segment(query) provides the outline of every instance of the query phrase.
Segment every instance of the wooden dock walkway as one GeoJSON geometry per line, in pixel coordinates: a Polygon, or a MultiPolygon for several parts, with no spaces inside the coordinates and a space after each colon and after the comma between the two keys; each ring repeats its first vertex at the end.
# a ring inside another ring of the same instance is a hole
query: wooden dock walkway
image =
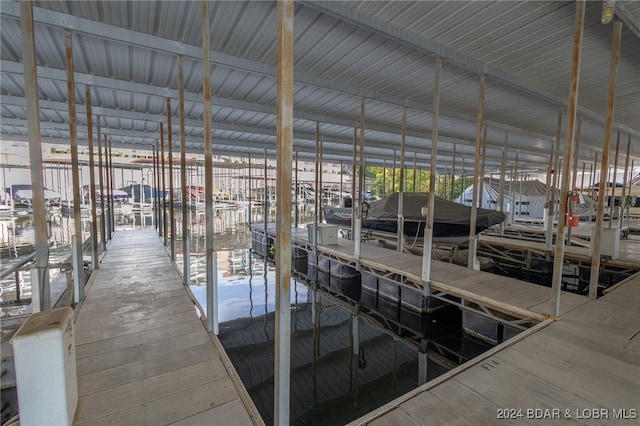
{"type": "MultiPolygon", "coordinates": [[[[503,276],[469,269],[465,267],[440,261],[432,261],[431,292],[442,292],[508,315],[537,322],[543,321],[551,311],[551,288],[503,276]]],[[[403,276],[406,282],[411,283],[418,288],[423,288],[421,275],[422,257],[406,253],[402,253],[386,248],[366,244],[362,244],[359,262],[365,267],[393,273],[403,276]]],[[[346,262],[355,262],[354,251],[354,241],[338,238],[335,245],[317,245],[319,252],[342,259],[346,262]]],[[[574,293],[561,291],[560,315],[587,302],[589,298],[574,293]]],[[[292,233],[292,242],[310,246],[306,230],[293,228],[292,233]]],[[[272,235],[276,230],[268,227],[268,232],[272,235]]]]}
{"type": "MultiPolygon", "coordinates": [[[[616,260],[608,259],[607,265],[623,268],[631,268],[636,269],[640,268],[640,238],[636,235],[619,240],[619,256],[616,260]]],[[[499,245],[537,252],[540,254],[545,254],[545,244],[542,242],[512,238],[481,234],[479,238],[480,244],[486,243],[499,245]]],[[[572,238],[574,241],[584,238],[583,247],[577,246],[565,246],[565,257],[585,261],[591,262],[589,243],[590,227],[584,226],[578,230],[582,233],[575,232],[572,238]]],[[[543,229],[534,227],[526,227],[526,231],[532,233],[536,233],[543,236],[543,229]]]]}
{"type": "Polygon", "coordinates": [[[474,360],[410,392],[352,423],[356,425],[406,425],[443,424],[476,425],[515,424],[556,424],[560,422],[571,422],[579,424],[640,424],[640,274],[636,274],[599,299],[590,301],[567,311],[559,321],[547,321],[500,345],[474,360]]]}
{"type": "Polygon", "coordinates": [[[75,333],[79,400],[74,425],[149,425],[172,424],[186,425],[213,424],[245,425],[264,424],[215,335],[207,333],[177,271],[155,230],[115,232],[100,266],[88,288],[87,295],[77,314],[75,333]]]}

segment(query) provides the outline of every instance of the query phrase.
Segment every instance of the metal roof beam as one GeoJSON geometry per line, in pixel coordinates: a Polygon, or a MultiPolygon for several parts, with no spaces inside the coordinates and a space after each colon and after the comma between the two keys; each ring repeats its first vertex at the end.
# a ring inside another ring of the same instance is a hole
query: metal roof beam
{"type": "Polygon", "coordinates": [[[638,20],[634,14],[630,11],[622,0],[615,1],[615,13],[620,19],[634,34],[634,35],[640,39],[640,24],[638,20]]]}
{"type": "MultiPolygon", "coordinates": [[[[155,125],[165,119],[155,114],[120,110],[109,108],[102,107],[93,109],[93,114],[103,118],[111,117],[150,122],[155,125]]],[[[257,134],[265,136],[275,137],[275,129],[257,128],[218,122],[214,122],[213,131],[229,131],[233,132],[257,134]]],[[[40,100],[41,110],[49,110],[66,114],[68,106],[63,102],[40,100]]],[[[322,140],[326,143],[335,143],[349,147],[345,151],[350,156],[352,143],[352,139],[332,136],[324,136],[322,140]]],[[[416,143],[409,143],[407,149],[412,152],[427,153],[429,147],[424,137],[416,143]]],[[[16,96],[3,96],[3,105],[24,107],[24,99],[16,96]]],[[[2,126],[24,127],[25,123],[23,118],[3,117],[2,126]]],[[[42,126],[50,130],[67,131],[69,126],[64,123],[50,123],[43,122],[42,126]]],[[[368,141],[366,147],[393,151],[393,146],[383,142],[368,141]]],[[[534,147],[519,151],[526,154],[546,158],[546,150],[534,147]]],[[[301,132],[295,132],[293,137],[297,140],[305,140],[311,142],[315,141],[315,134],[309,134],[301,132]]],[[[78,123],[84,123],[85,105],[77,105],[78,123]]],[[[202,121],[187,118],[185,124],[190,127],[202,128],[202,121]]],[[[460,143],[456,138],[453,142],[440,138],[440,142],[457,143],[459,152],[464,145],[460,143]]],[[[149,131],[144,132],[138,131],[140,135],[134,137],[154,138],[149,136],[149,131]]],[[[191,142],[195,145],[201,145],[202,141],[195,136],[191,142]]],[[[501,150],[502,144],[490,144],[489,145],[501,150]]],[[[126,131],[133,132],[133,129],[122,129],[126,131]]],[[[450,153],[443,148],[442,152],[450,153]]]]}
{"type": "MultiPolygon", "coordinates": [[[[342,2],[302,0],[301,3],[316,10],[388,38],[436,57],[446,60],[447,62],[481,75],[485,74],[490,78],[536,96],[541,99],[558,105],[567,106],[565,98],[546,91],[529,83],[508,74],[501,70],[455,50],[368,15],[364,14],[342,2]]],[[[578,112],[601,124],[605,122],[605,117],[593,111],[583,107],[578,107],[578,112]]],[[[616,12],[620,11],[630,23],[624,22],[634,31],[633,15],[624,6],[620,7],[619,0],[616,4],[616,12]]],[[[640,130],[629,127],[620,123],[614,123],[614,128],[640,138],[640,130]]],[[[491,127],[503,128],[494,124],[486,124],[491,127]]],[[[551,140],[556,138],[547,136],[551,140]]],[[[637,20],[634,27],[637,28],[637,20]]]]}
{"type": "MultiPolygon", "coordinates": [[[[201,48],[139,32],[45,9],[34,7],[34,18],[35,22],[121,43],[127,45],[131,45],[175,55],[181,55],[201,62],[201,48]]],[[[428,105],[412,101],[340,82],[319,77],[299,71],[294,71],[294,83],[307,85],[383,102],[403,106],[428,113],[432,112],[428,105]]],[[[275,66],[226,54],[212,50],[211,59],[214,65],[258,74],[276,79],[276,70],[275,66]]],[[[553,140],[556,136],[542,134],[502,123],[485,120],[486,126],[523,134],[540,139],[553,140]]],[[[469,122],[475,123],[477,117],[452,111],[441,110],[441,115],[469,122]]],[[[19,19],[19,8],[17,3],[7,2],[3,4],[2,14],[19,19]]],[[[413,45],[409,42],[385,33],[386,36],[406,44],[413,45]]],[[[354,23],[351,19],[344,16],[337,16],[341,19],[354,23]]],[[[316,7],[313,3],[309,4],[316,7]]]]}

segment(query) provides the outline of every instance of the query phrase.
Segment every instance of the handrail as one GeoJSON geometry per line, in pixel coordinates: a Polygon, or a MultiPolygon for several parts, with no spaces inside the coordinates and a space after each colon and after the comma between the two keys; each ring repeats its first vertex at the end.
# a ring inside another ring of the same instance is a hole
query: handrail
{"type": "MultiPolygon", "coordinates": [[[[20,287],[18,283],[19,279],[18,272],[26,267],[25,266],[35,258],[36,252],[35,252],[21,258],[15,263],[0,271],[0,279],[4,279],[15,273],[16,277],[16,300],[11,303],[19,302],[26,302],[31,299],[22,299],[20,287]]],[[[53,263],[48,263],[47,267],[50,269],[60,269],[61,273],[67,270],[67,272],[73,268],[73,255],[69,255],[63,262],[53,263]]],[[[92,246],[93,240],[90,235],[82,244],[82,253],[92,246]]]]}
{"type": "Polygon", "coordinates": [[[0,273],[0,279],[3,279],[16,272],[21,269],[35,257],[36,253],[34,252],[20,259],[19,261],[4,269],[0,273]]]}

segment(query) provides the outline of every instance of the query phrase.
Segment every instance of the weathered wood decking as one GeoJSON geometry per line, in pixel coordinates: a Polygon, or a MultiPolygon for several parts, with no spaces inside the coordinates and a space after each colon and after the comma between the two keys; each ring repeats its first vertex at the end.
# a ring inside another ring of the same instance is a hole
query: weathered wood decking
{"type": "Polygon", "coordinates": [[[200,320],[177,271],[154,230],[116,232],[77,315],[75,334],[79,399],[74,425],[94,425],[225,424],[244,425],[263,424],[251,400],[240,396],[246,393],[233,370],[215,336],[210,336],[200,320]]]}
{"type": "Polygon", "coordinates": [[[565,421],[581,424],[639,424],[640,414],[640,274],[636,274],[600,299],[590,301],[567,311],[559,321],[548,321],[497,347],[482,356],[356,420],[351,424],[390,425],[455,424],[466,425],[525,424],[554,424],[565,421]]]}
{"type": "MultiPolygon", "coordinates": [[[[431,275],[431,291],[446,293],[506,314],[520,318],[541,321],[551,312],[551,288],[485,272],[472,270],[461,266],[439,261],[433,261],[431,275]]],[[[406,253],[400,253],[389,249],[366,244],[362,244],[361,249],[360,264],[371,268],[396,273],[403,276],[418,287],[422,287],[421,269],[422,265],[422,257],[406,253]]],[[[338,238],[338,243],[333,245],[318,245],[318,251],[352,262],[356,261],[354,254],[354,241],[338,238]]],[[[568,292],[561,292],[560,315],[588,301],[587,297],[568,292]]],[[[295,228],[292,231],[292,241],[309,245],[307,233],[295,228]]],[[[272,234],[274,230],[268,228],[268,232],[272,234]]]]}

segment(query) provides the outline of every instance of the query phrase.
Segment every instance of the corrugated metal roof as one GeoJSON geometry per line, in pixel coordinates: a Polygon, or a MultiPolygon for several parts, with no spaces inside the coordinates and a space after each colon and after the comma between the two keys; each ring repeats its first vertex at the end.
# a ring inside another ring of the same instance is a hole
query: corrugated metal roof
{"type": "MultiPolygon", "coordinates": [[[[463,156],[468,167],[474,154],[480,73],[488,72],[485,101],[485,123],[488,127],[488,168],[499,168],[503,142],[508,132],[510,163],[518,153],[520,162],[545,169],[556,132],[558,113],[568,97],[576,3],[568,1],[525,1],[319,2],[296,2],[295,33],[294,148],[309,159],[315,151],[315,122],[319,122],[327,158],[351,160],[354,128],[359,127],[361,98],[366,97],[366,158],[379,163],[399,152],[403,108],[407,108],[407,162],[413,161],[414,152],[422,168],[429,164],[435,57],[443,57],[439,126],[439,167],[450,167],[455,146],[458,168],[463,156]]],[[[196,151],[203,148],[200,1],[89,2],[35,1],[36,43],[43,140],[63,142],[69,137],[64,52],[64,31],[72,30],[77,104],[84,105],[85,84],[91,87],[93,108],[113,140],[138,149],[148,148],[159,139],[159,122],[166,122],[166,99],[171,97],[172,131],[178,133],[178,55],[183,56],[187,145],[196,151]]],[[[275,1],[233,2],[210,2],[211,27],[214,151],[243,154],[275,149],[275,49],[276,27],[275,1]]],[[[600,24],[600,2],[587,2],[579,98],[582,123],[579,157],[589,162],[602,144],[611,52],[612,25],[600,24]]],[[[1,2],[1,138],[26,140],[21,38],[18,2],[1,2]]],[[[638,3],[623,1],[626,23],[623,33],[618,79],[615,118],[616,126],[633,135],[632,156],[640,159],[640,45],[637,26],[640,14],[638,3]]],[[[85,108],[78,108],[79,138],[86,138],[85,108]]]]}

